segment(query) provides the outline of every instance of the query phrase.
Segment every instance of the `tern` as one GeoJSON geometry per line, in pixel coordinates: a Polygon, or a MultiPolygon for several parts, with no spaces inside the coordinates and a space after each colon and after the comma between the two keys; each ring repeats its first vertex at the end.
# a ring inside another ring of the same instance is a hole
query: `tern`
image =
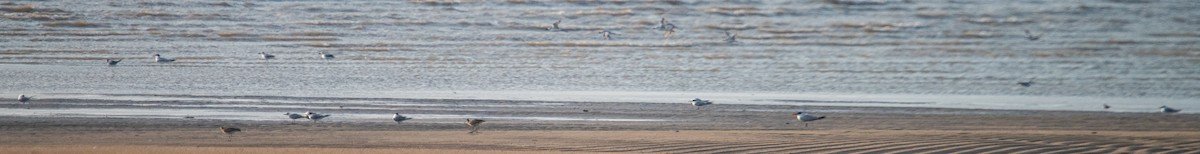
{"type": "Polygon", "coordinates": [[[300,114],[295,113],[291,113],[290,112],[283,114],[286,115],[295,122],[296,119],[306,118],[305,116],[300,114]]]}
{"type": "Polygon", "coordinates": [[[262,59],[263,58],[264,60],[268,60],[276,58],[275,57],[274,55],[268,54],[264,52],[261,52],[259,53],[262,59]]]}
{"type": "Polygon", "coordinates": [[[409,120],[413,118],[403,116],[397,113],[394,113],[393,120],[398,124],[406,120],[409,120]]]}
{"type": "Polygon", "coordinates": [[[1181,111],[1181,109],[1177,109],[1168,107],[1164,105],[1160,107],[1160,112],[1165,113],[1177,113],[1181,111]]]}
{"type": "Polygon", "coordinates": [[[707,105],[713,104],[712,102],[708,100],[704,100],[697,98],[696,98],[692,100],[692,105],[697,107],[695,108],[698,109],[699,109],[699,107],[707,105]]]}
{"type": "Polygon", "coordinates": [[[154,56],[153,56],[156,62],[173,62],[176,60],[172,58],[165,58],[160,56],[162,55],[158,54],[154,54],[154,56]]]}
{"type": "Polygon", "coordinates": [[[598,33],[601,34],[603,38],[607,40],[611,39],[610,35],[618,35],[618,34],[611,31],[605,30],[601,31],[598,33]]]}
{"type": "Polygon", "coordinates": [[[29,101],[32,97],[31,96],[27,96],[22,94],[18,96],[17,101],[21,103],[25,103],[29,101]]]}
{"type": "Polygon", "coordinates": [[[331,116],[332,115],[325,114],[321,114],[309,112],[306,112],[305,117],[308,119],[312,120],[314,123],[324,118],[331,116]]]}
{"type": "Polygon", "coordinates": [[[1028,30],[1024,30],[1024,31],[1026,35],[1026,39],[1030,40],[1031,41],[1036,41],[1040,39],[1042,35],[1043,34],[1039,34],[1035,35],[1028,30]]]}
{"type": "Polygon", "coordinates": [[[109,63],[107,64],[111,66],[116,65],[120,62],[121,62],[122,59],[115,60],[107,59],[106,58],[106,62],[109,63]]]}
{"type": "Polygon", "coordinates": [[[792,114],[795,115],[797,119],[805,124],[805,127],[809,126],[808,125],[807,121],[808,122],[819,120],[826,118],[825,116],[816,117],[803,112],[799,112],[792,114]]]}
{"type": "Polygon", "coordinates": [[[321,56],[321,58],[327,59],[331,59],[336,57],[335,56],[331,54],[327,54],[323,52],[319,52],[319,53],[321,56]]]}

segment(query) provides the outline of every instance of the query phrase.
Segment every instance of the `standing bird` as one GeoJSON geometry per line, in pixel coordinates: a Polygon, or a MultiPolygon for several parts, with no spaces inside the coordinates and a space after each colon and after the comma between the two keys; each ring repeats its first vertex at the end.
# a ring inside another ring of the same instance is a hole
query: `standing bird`
{"type": "Polygon", "coordinates": [[[660,25],[657,26],[652,28],[653,29],[661,30],[665,30],[667,29],[667,25],[670,24],[665,18],[664,16],[660,21],[660,25]]]}
{"type": "Polygon", "coordinates": [[[736,38],[737,34],[736,33],[732,33],[732,35],[730,32],[726,31],[725,34],[727,36],[726,39],[724,39],[725,42],[729,44],[733,44],[737,42],[736,38]]]}
{"type": "Polygon", "coordinates": [[[325,114],[321,114],[309,112],[306,112],[305,117],[308,119],[312,120],[314,123],[324,118],[331,116],[332,115],[325,114]]]}
{"type": "Polygon", "coordinates": [[[1164,105],[1160,107],[1160,112],[1167,113],[1177,113],[1181,111],[1181,109],[1177,109],[1168,107],[1164,105]]]}
{"type": "Polygon", "coordinates": [[[1022,82],[1019,81],[1017,84],[1018,84],[1025,87],[1029,87],[1033,85],[1034,84],[1032,77],[1030,80],[1022,82]]]}
{"type": "Polygon", "coordinates": [[[1103,109],[1108,109],[1111,107],[1107,104],[1103,104],[1103,109]]]}
{"type": "Polygon", "coordinates": [[[305,117],[306,116],[295,113],[292,113],[288,112],[288,113],[283,114],[286,115],[295,122],[296,119],[305,118],[305,117]]]}
{"type": "Polygon", "coordinates": [[[403,116],[397,113],[394,113],[393,120],[398,124],[406,120],[409,120],[413,118],[403,116]]]}
{"type": "Polygon", "coordinates": [[[559,26],[560,22],[561,24],[561,20],[562,19],[558,20],[552,24],[552,27],[548,27],[547,30],[550,31],[562,31],[562,30],[559,26]]]}
{"type": "Polygon", "coordinates": [[[176,59],[170,58],[166,58],[162,57],[158,54],[154,54],[154,56],[153,56],[156,62],[174,62],[175,60],[176,59]]]}
{"type": "Polygon", "coordinates": [[[1035,35],[1028,30],[1024,30],[1026,36],[1025,38],[1031,41],[1034,41],[1039,40],[1042,35],[1043,34],[1039,34],[1035,35]]]}
{"type": "Polygon", "coordinates": [[[792,114],[795,115],[797,119],[805,124],[805,127],[809,126],[807,122],[814,121],[826,118],[825,116],[816,117],[803,112],[799,112],[792,114]]]}
{"type": "Polygon", "coordinates": [[[661,30],[665,32],[663,37],[669,38],[676,32],[676,28],[678,28],[678,27],[668,21],[667,21],[664,16],[660,21],[660,25],[657,26],[652,28],[653,29],[661,30]]]}
{"type": "Polygon", "coordinates": [[[335,58],[334,55],[331,54],[327,54],[323,52],[319,52],[319,53],[321,57],[321,58],[326,59],[330,59],[335,58]]]}
{"type": "Polygon", "coordinates": [[[485,122],[485,120],[479,119],[471,119],[467,118],[465,122],[469,127],[470,132],[469,133],[473,134],[477,132],[478,128],[478,126],[484,122],[485,122]]]}
{"type": "Polygon", "coordinates": [[[708,100],[704,100],[697,98],[696,98],[692,100],[692,105],[696,107],[697,110],[702,106],[713,104],[712,102],[708,100]]]}
{"type": "Polygon", "coordinates": [[[32,97],[31,96],[27,96],[22,94],[18,96],[17,101],[21,103],[25,103],[29,101],[32,97]]]}
{"type": "Polygon", "coordinates": [[[112,66],[116,65],[124,59],[113,60],[109,59],[106,59],[106,61],[108,64],[108,65],[112,66]]]}
{"type": "Polygon", "coordinates": [[[608,40],[611,39],[610,35],[618,35],[618,34],[608,30],[603,30],[598,33],[602,35],[604,39],[608,40]]]}
{"type": "Polygon", "coordinates": [[[268,54],[264,52],[260,52],[261,58],[264,58],[262,59],[267,60],[274,59],[275,57],[274,55],[268,54]]]}
{"type": "Polygon", "coordinates": [[[220,127],[221,132],[222,132],[228,135],[228,137],[232,137],[233,134],[241,131],[241,129],[232,127],[220,127]]]}

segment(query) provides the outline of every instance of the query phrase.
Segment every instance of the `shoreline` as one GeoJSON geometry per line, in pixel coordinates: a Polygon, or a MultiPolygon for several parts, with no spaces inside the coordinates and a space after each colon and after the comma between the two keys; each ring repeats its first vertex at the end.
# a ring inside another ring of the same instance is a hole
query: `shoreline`
{"type": "Polygon", "coordinates": [[[689,103],[690,98],[701,98],[714,101],[718,104],[749,105],[827,106],[864,107],[903,107],[1002,110],[1075,111],[1095,111],[1133,113],[1143,113],[1158,112],[1158,107],[1164,105],[1185,110],[1179,113],[1200,113],[1200,111],[1188,109],[1200,108],[1200,105],[1187,98],[1145,98],[1123,97],[1048,96],[992,95],[933,95],[911,94],[865,94],[819,93],[755,92],[741,92],[737,93],[719,92],[643,91],[358,91],[356,92],[336,92],[320,96],[302,95],[269,95],[239,94],[235,95],[210,93],[206,94],[142,94],[120,93],[46,93],[38,95],[63,99],[103,100],[112,101],[223,101],[243,102],[252,101],[287,101],[295,103],[308,103],[321,101],[302,101],[306,99],[327,100],[385,100],[418,101],[457,100],[551,102],[635,103],[689,103]],[[1104,104],[1112,105],[1111,109],[1100,108],[1104,104]],[[1143,102],[1154,102],[1158,104],[1148,104],[1143,102]]]}
{"type": "Polygon", "coordinates": [[[410,99],[253,96],[189,96],[178,99],[116,100],[71,98],[63,99],[42,99],[27,106],[13,105],[0,106],[0,140],[0,153],[276,153],[298,151],[315,151],[373,153],[731,153],[942,153],[954,152],[977,153],[1175,153],[1200,152],[1200,115],[1085,111],[1001,110],[938,108],[716,104],[697,109],[685,103],[613,103],[468,99],[410,99]],[[282,112],[317,112],[334,116],[316,122],[288,119],[282,112]],[[829,117],[808,123],[807,128],[790,114],[798,110],[829,117]],[[468,134],[462,118],[486,119],[479,134],[468,134]],[[244,130],[229,138],[216,127],[236,127],[244,130]],[[392,112],[415,117],[400,124],[391,121],[392,112]],[[586,119],[660,119],[664,121],[607,121],[586,119]],[[13,116],[13,114],[40,113],[46,116],[13,116]],[[162,118],[145,118],[157,115],[162,118]]]}

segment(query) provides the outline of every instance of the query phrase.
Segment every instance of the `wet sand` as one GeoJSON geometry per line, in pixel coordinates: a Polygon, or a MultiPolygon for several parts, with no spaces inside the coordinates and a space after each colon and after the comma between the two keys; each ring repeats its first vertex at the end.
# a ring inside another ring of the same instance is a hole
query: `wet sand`
{"type": "MultiPolygon", "coordinates": [[[[0,116],[0,146],[0,153],[271,153],[293,152],[368,153],[537,153],[596,152],[665,153],[988,153],[1200,153],[1200,125],[1195,114],[1127,113],[1110,112],[987,110],[932,108],[849,107],[717,104],[697,110],[686,104],[550,102],[483,100],[444,100],[438,103],[454,103],[462,106],[427,106],[417,109],[378,110],[357,105],[319,111],[336,115],[319,122],[293,121],[280,114],[274,119],[250,120],[228,120],[223,118],[141,117],[95,117],[68,115],[44,116],[0,116]],[[469,134],[459,118],[438,118],[416,119],[400,124],[392,122],[389,117],[392,112],[412,113],[417,112],[470,112],[470,117],[487,119],[479,134],[469,134]],[[664,121],[608,121],[487,118],[492,117],[620,117],[634,119],[660,119],[664,121]],[[789,111],[807,110],[830,118],[812,122],[806,127],[794,120],[789,111]],[[461,108],[498,102],[517,106],[483,108],[487,111],[473,111],[461,108]],[[229,138],[216,129],[221,126],[239,127],[245,130],[229,138]],[[350,118],[337,119],[338,114],[376,114],[381,116],[358,119],[350,118]],[[563,104],[562,106],[520,106],[519,104],[563,104]],[[590,108],[587,113],[578,108],[590,108]]],[[[11,105],[3,110],[72,109],[91,107],[115,107],[80,105],[97,100],[45,100],[29,109],[11,105]]],[[[276,110],[241,107],[242,111],[276,110]]],[[[142,106],[147,110],[166,107],[142,106]]]]}
{"type": "Polygon", "coordinates": [[[256,153],[280,153],[285,152],[328,153],[547,153],[611,152],[634,153],[953,153],[1179,153],[1200,153],[1200,133],[1193,131],[1094,131],[1050,131],[1038,130],[1016,131],[949,130],[790,130],[766,131],[711,130],[697,131],[506,131],[490,130],[472,136],[462,131],[340,131],[330,130],[296,131],[256,130],[228,137],[212,130],[198,129],[181,130],[125,131],[29,131],[5,132],[4,146],[0,146],[0,153],[256,153]]]}

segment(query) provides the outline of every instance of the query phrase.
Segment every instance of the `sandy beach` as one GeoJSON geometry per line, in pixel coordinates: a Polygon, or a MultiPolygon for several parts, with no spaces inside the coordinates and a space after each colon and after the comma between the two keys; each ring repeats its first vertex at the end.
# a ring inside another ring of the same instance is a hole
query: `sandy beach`
{"type": "MultiPolygon", "coordinates": [[[[281,131],[249,132],[241,136],[229,138],[206,131],[131,131],[82,133],[50,132],[46,141],[55,143],[40,143],[33,145],[5,140],[6,145],[0,149],[2,153],[253,153],[305,152],[310,153],[563,153],[1195,153],[1200,150],[1197,144],[1200,133],[1164,131],[1139,132],[1123,131],[1101,131],[1094,134],[1089,131],[975,131],[883,130],[802,130],[758,131],[510,131],[491,131],[473,136],[457,131],[348,131],[315,133],[281,131]],[[290,141],[283,144],[280,140],[290,141]],[[122,140],[114,142],[104,140],[122,140]]],[[[18,139],[29,139],[18,133],[5,133],[18,139]]]]}
{"type": "MultiPolygon", "coordinates": [[[[317,122],[303,121],[294,122],[281,114],[271,119],[255,120],[229,120],[205,117],[159,117],[123,118],[62,115],[58,116],[1,116],[0,153],[271,153],[294,152],[369,153],[631,153],[1200,153],[1200,122],[1194,121],[1200,116],[1191,114],[1134,113],[1075,111],[985,110],[934,108],[794,106],[768,105],[714,105],[696,109],[685,103],[612,103],[599,105],[583,102],[541,102],[486,100],[443,100],[439,103],[459,104],[452,106],[381,110],[355,105],[316,111],[334,116],[317,122]],[[477,117],[487,119],[478,134],[469,134],[461,119],[449,118],[415,119],[398,124],[391,121],[389,112],[427,112],[469,106],[479,106],[496,102],[516,105],[535,103],[560,103],[564,105],[503,107],[496,111],[474,111],[493,115],[499,118],[477,117]],[[829,118],[812,122],[806,128],[785,110],[806,110],[820,113],[829,118]],[[641,119],[660,119],[640,121],[564,120],[536,120],[498,117],[579,117],[641,119]],[[243,131],[228,137],[216,128],[223,127],[240,127],[243,131]],[[338,117],[350,113],[380,115],[361,119],[338,117]]],[[[48,109],[69,110],[97,100],[44,100],[28,109],[12,104],[5,111],[48,109]]],[[[160,107],[143,107],[143,110],[155,110],[160,107]]],[[[277,109],[248,109],[252,111],[277,109]]]]}

